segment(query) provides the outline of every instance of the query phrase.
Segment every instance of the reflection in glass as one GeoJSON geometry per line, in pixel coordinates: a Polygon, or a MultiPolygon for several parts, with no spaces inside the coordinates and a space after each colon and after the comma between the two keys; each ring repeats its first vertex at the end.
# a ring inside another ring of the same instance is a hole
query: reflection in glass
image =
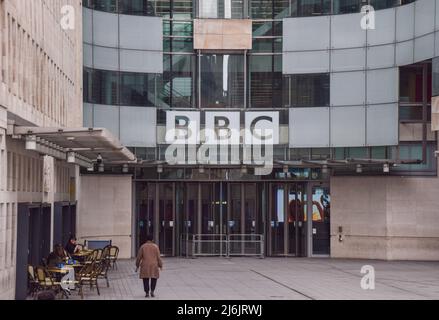
{"type": "Polygon", "coordinates": [[[136,73],[120,72],[120,104],[130,106],[155,106],[155,75],[151,74],[136,73]]]}
{"type": "Polygon", "coordinates": [[[329,105],[329,92],[330,88],[329,83],[329,74],[298,74],[289,76],[290,80],[291,100],[291,106],[296,107],[304,107],[325,106],[329,105]]]}
{"type": "Polygon", "coordinates": [[[333,0],[333,14],[340,14],[353,13],[360,12],[361,6],[361,0],[333,0]]]}
{"type": "Polygon", "coordinates": [[[313,254],[330,254],[330,201],[329,188],[318,187],[313,189],[312,200],[313,205],[312,208],[312,221],[313,235],[313,254]]]}
{"type": "Polygon", "coordinates": [[[291,16],[295,17],[310,16],[314,16],[321,15],[330,14],[331,10],[331,0],[291,0],[291,16]]]}
{"type": "Polygon", "coordinates": [[[161,253],[167,255],[173,255],[173,243],[174,217],[174,199],[173,201],[174,193],[174,189],[172,184],[159,184],[159,237],[159,244],[161,253]]]}
{"type": "Polygon", "coordinates": [[[90,103],[102,104],[111,105],[119,105],[119,76],[118,72],[112,71],[101,70],[86,68],[84,68],[84,101],[90,103]]]}
{"type": "Polygon", "coordinates": [[[230,189],[230,219],[228,225],[229,223],[229,233],[234,234],[240,234],[241,232],[241,185],[239,184],[231,184],[230,189]]]}
{"type": "Polygon", "coordinates": [[[272,255],[284,255],[284,241],[285,209],[285,197],[284,186],[280,185],[274,185],[272,189],[272,206],[270,222],[271,234],[271,251],[272,255]]]}
{"type": "Polygon", "coordinates": [[[244,107],[244,55],[216,54],[200,55],[201,62],[200,79],[201,86],[200,90],[201,96],[201,107],[211,108],[232,107],[244,107]]]}
{"type": "Polygon", "coordinates": [[[282,98],[283,98],[282,91],[283,79],[281,67],[282,56],[268,55],[270,56],[250,56],[250,67],[251,107],[256,108],[263,108],[282,107],[283,103],[282,98]]]}
{"type": "Polygon", "coordinates": [[[137,196],[136,196],[138,207],[138,222],[139,246],[146,242],[146,235],[154,235],[154,231],[155,199],[155,184],[150,184],[138,182],[136,190],[137,190],[137,196]]]}
{"type": "Polygon", "coordinates": [[[203,0],[198,2],[199,11],[198,16],[200,18],[207,18],[236,19],[240,19],[245,17],[243,15],[244,11],[244,0],[203,0]]]}
{"type": "Polygon", "coordinates": [[[289,6],[289,1],[281,0],[249,0],[250,6],[250,10],[251,18],[256,19],[281,19],[288,16],[290,11],[289,6]]]}
{"type": "Polygon", "coordinates": [[[189,108],[193,106],[193,80],[194,56],[190,55],[179,55],[175,54],[173,55],[164,55],[164,68],[162,90],[162,101],[165,107],[176,107],[189,108]]]}

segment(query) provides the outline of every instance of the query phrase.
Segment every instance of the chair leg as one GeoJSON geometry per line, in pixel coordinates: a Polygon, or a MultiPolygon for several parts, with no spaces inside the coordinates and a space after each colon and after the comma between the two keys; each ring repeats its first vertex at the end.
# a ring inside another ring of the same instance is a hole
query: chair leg
{"type": "Polygon", "coordinates": [[[77,285],[79,286],[79,291],[80,292],[78,292],[81,297],[82,301],[84,298],[83,291],[83,287],[81,283],[77,285]]]}
{"type": "Polygon", "coordinates": [[[110,287],[109,282],[107,274],[105,277],[107,285],[107,287],[110,287]]]}
{"type": "Polygon", "coordinates": [[[96,282],[95,282],[98,295],[100,296],[100,292],[98,282],[96,278],[96,282]]]}

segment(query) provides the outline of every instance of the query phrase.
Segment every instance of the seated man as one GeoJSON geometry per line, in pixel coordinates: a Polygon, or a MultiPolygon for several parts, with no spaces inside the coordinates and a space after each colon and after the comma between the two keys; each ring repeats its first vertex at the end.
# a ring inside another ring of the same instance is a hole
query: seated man
{"type": "Polygon", "coordinates": [[[76,238],[72,236],[69,240],[65,246],[65,249],[69,255],[72,255],[78,252],[79,251],[79,247],[77,244],[76,238]]]}

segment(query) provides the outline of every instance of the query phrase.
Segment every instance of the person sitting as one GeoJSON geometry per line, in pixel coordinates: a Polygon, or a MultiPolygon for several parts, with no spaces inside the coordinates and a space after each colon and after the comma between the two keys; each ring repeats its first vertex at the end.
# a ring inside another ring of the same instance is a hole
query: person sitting
{"type": "Polygon", "coordinates": [[[78,252],[79,251],[79,247],[77,244],[76,238],[72,236],[72,237],[69,238],[69,240],[65,246],[65,250],[66,250],[68,254],[72,255],[78,252]]]}
{"type": "Polygon", "coordinates": [[[67,257],[63,248],[62,245],[58,244],[54,246],[54,251],[50,253],[47,259],[47,265],[51,267],[53,267],[65,262],[67,258],[67,257]]]}

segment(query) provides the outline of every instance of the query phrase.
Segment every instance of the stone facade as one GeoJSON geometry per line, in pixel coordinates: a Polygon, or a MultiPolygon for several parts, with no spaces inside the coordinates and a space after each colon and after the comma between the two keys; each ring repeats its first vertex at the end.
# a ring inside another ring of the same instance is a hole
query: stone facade
{"type": "Polygon", "coordinates": [[[109,176],[95,175],[83,175],[80,180],[79,205],[79,210],[80,214],[77,219],[78,231],[77,236],[79,241],[88,240],[111,240],[114,245],[118,246],[120,250],[119,257],[127,259],[132,257],[132,176],[123,176],[107,175],[109,176]]]}
{"type": "Polygon", "coordinates": [[[82,31],[81,0],[59,0],[55,1],[41,0],[0,0],[0,92],[0,282],[0,299],[13,299],[15,295],[17,224],[17,203],[38,203],[47,202],[53,205],[53,201],[71,200],[69,190],[71,178],[77,175],[77,169],[50,157],[44,157],[35,152],[25,150],[24,142],[7,131],[9,124],[52,127],[82,127],[82,31]],[[74,30],[62,28],[61,23],[63,16],[62,8],[74,9],[74,30]],[[43,192],[43,168],[46,161],[52,162],[50,178],[50,192],[43,192]]]}
{"type": "Polygon", "coordinates": [[[439,179],[435,177],[331,177],[331,256],[338,258],[356,258],[394,260],[439,260],[439,231],[437,193],[439,186],[439,179]]]}

